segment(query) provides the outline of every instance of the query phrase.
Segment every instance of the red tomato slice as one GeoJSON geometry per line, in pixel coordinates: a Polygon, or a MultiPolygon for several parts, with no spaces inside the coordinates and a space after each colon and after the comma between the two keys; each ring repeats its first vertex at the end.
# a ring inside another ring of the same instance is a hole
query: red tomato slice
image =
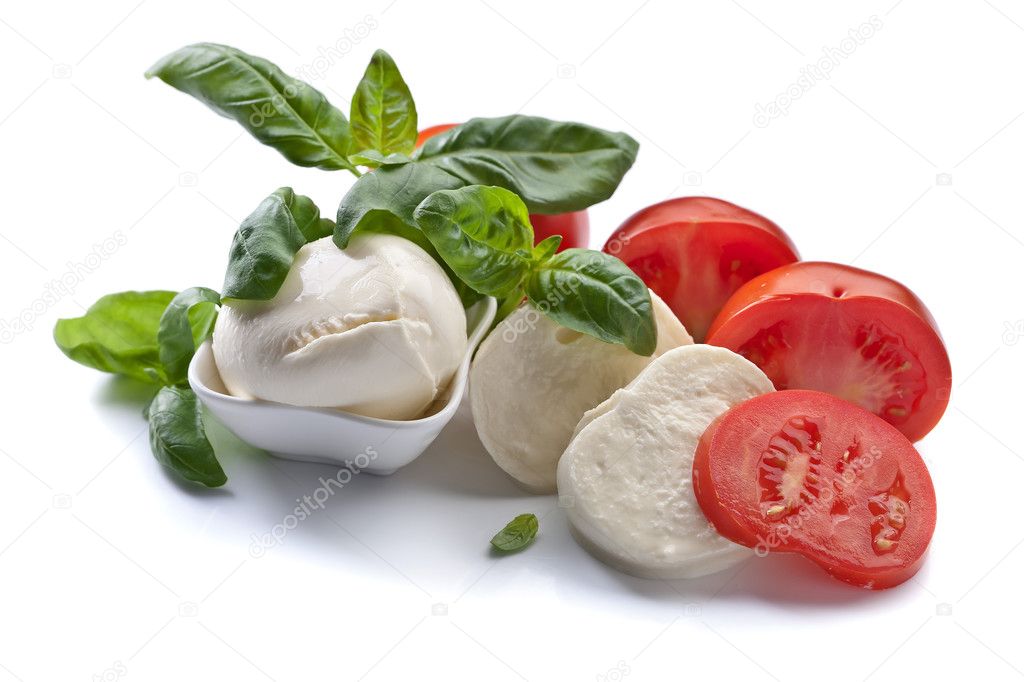
{"type": "Polygon", "coordinates": [[[797,250],[787,235],[773,222],[751,211],[722,200],[705,197],[686,197],[673,199],[645,208],[628,218],[605,244],[604,251],[620,258],[635,272],[670,306],[697,342],[703,342],[709,326],[721,307],[740,286],[752,278],[772,269],[799,260],[797,250]]]}
{"type": "Polygon", "coordinates": [[[763,553],[772,551],[795,552],[810,558],[839,580],[875,590],[891,587],[910,579],[921,566],[936,523],[936,504],[933,486],[925,464],[912,444],[897,429],[869,412],[833,396],[815,391],[791,390],[762,395],[736,405],[710,425],[698,443],[693,466],[693,483],[697,500],[712,525],[725,537],[763,553]]]}
{"type": "Polygon", "coordinates": [[[899,428],[912,442],[920,439],[936,425],[948,404],[952,379],[950,362],[933,318],[918,297],[898,282],[865,270],[829,263],[801,262],[768,272],[746,283],[729,299],[710,328],[706,342],[731,349],[757,364],[770,378],[777,389],[797,388],[823,391],[844,398],[872,412],[899,428]]]}
{"type": "MultiPolygon", "coordinates": [[[[586,210],[561,214],[547,215],[531,214],[530,218],[535,234],[535,244],[550,236],[561,235],[563,239],[557,251],[569,248],[587,248],[589,244],[589,218],[586,210]]],[[[440,124],[423,129],[419,132],[415,147],[419,148],[428,139],[455,127],[459,124],[440,124]]]]}

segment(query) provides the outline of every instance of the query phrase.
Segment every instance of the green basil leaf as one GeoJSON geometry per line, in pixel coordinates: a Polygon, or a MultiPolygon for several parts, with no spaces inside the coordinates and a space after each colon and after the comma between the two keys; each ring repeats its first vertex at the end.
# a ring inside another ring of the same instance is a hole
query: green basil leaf
{"type": "Polygon", "coordinates": [[[217,306],[220,302],[220,296],[216,291],[203,287],[194,287],[182,291],[171,300],[160,319],[158,334],[159,356],[169,384],[178,384],[184,382],[187,378],[188,367],[197,347],[211,334],[217,315],[217,306]]]}
{"type": "Polygon", "coordinates": [[[649,289],[619,258],[595,251],[575,248],[565,250],[536,265],[527,281],[527,295],[532,304],[561,325],[593,336],[603,341],[622,344],[635,353],[649,357],[655,350],[657,335],[649,289]]]}
{"type": "Polygon", "coordinates": [[[526,206],[518,196],[503,188],[475,185],[453,190],[443,190],[432,193],[414,211],[415,220],[441,257],[458,277],[471,288],[482,294],[500,297],[508,294],[518,287],[530,271],[533,243],[533,233],[526,206]]]}
{"type": "Polygon", "coordinates": [[[386,155],[393,153],[412,154],[417,137],[417,113],[411,93],[392,58],[384,50],[376,50],[352,98],[350,114],[351,126],[351,148],[355,150],[372,149],[386,155]]]}
{"type": "Polygon", "coordinates": [[[198,99],[216,112],[239,123],[260,142],[274,148],[295,165],[332,170],[354,168],[347,158],[350,135],[348,122],[344,114],[328,102],[324,95],[307,83],[289,76],[271,62],[228,46],[210,43],[199,43],[182,48],[164,57],[146,72],[147,79],[155,76],[177,89],[198,99]]]}
{"type": "Polygon", "coordinates": [[[348,156],[349,161],[358,166],[363,166],[374,168],[386,165],[399,165],[411,162],[413,160],[408,156],[401,153],[391,153],[386,156],[374,149],[367,149],[348,156]]]}
{"type": "Polygon", "coordinates": [[[521,196],[532,213],[559,213],[580,210],[610,197],[636,159],[638,143],[626,134],[606,131],[579,123],[559,122],[537,117],[513,115],[499,118],[475,118],[426,141],[415,157],[418,161],[439,167],[467,184],[494,185],[506,188],[521,196]]]}
{"type": "Polygon", "coordinates": [[[148,409],[150,446],[156,459],[185,479],[210,487],[216,487],[226,484],[227,478],[215,455],[212,447],[206,436],[202,416],[202,408],[191,388],[164,386],[155,396],[148,409]]]}
{"type": "Polygon", "coordinates": [[[539,528],[538,518],[533,513],[528,513],[517,516],[492,538],[490,542],[495,549],[504,552],[514,551],[522,548],[531,543],[537,535],[539,528]]]}
{"type": "Polygon", "coordinates": [[[158,330],[162,314],[175,295],[172,291],[128,291],[104,296],[91,306],[83,317],[57,320],[54,331],[55,342],[63,353],[76,362],[101,371],[124,375],[147,382],[162,383],[164,374],[159,355],[158,330]]]}
{"type": "Polygon", "coordinates": [[[364,230],[397,234],[410,238],[422,246],[429,243],[419,230],[413,215],[414,210],[421,201],[436,190],[457,188],[463,186],[462,182],[436,167],[417,163],[410,163],[402,165],[382,167],[359,178],[343,198],[338,210],[334,242],[342,249],[346,248],[353,233],[364,230]]]}
{"type": "Polygon", "coordinates": [[[305,244],[333,233],[335,228],[333,223],[320,217],[319,210],[309,198],[295,193],[288,187],[277,190],[269,196],[242,222],[235,235],[230,249],[228,266],[223,287],[223,298],[228,299],[269,300],[275,296],[288,273],[297,251],[305,244]]]}
{"type": "Polygon", "coordinates": [[[464,308],[468,308],[483,298],[484,295],[474,290],[452,273],[449,267],[438,257],[437,259],[449,276],[464,308]]]}
{"type": "Polygon", "coordinates": [[[539,262],[547,259],[556,253],[563,239],[562,235],[551,235],[535,245],[533,252],[533,259],[539,262]]]}

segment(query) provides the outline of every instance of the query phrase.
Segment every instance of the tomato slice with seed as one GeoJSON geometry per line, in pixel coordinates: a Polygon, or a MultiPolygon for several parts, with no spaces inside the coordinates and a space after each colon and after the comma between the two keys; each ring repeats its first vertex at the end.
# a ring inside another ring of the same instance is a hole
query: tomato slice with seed
{"type": "Polygon", "coordinates": [[[936,524],[935,492],[925,464],[911,442],[899,430],[873,414],[832,395],[816,391],[790,390],[761,395],[736,405],[710,425],[698,443],[693,466],[693,485],[700,508],[717,531],[731,540],[756,549],[759,554],[776,551],[798,553],[812,559],[838,580],[873,589],[892,587],[910,579],[921,567],[936,524]]]}
{"type": "Polygon", "coordinates": [[[648,207],[629,217],[609,239],[602,250],[621,259],[670,306],[697,342],[702,342],[710,324],[730,295],[751,278],[775,268],[799,260],[796,248],[787,235],[774,223],[761,215],[725,201],[708,197],[685,197],[668,200],[648,207]]]}
{"type": "MultiPolygon", "coordinates": [[[[555,235],[559,235],[563,238],[557,251],[562,251],[569,248],[587,248],[589,244],[590,226],[588,213],[585,209],[561,214],[531,214],[530,218],[534,231],[536,244],[546,238],[555,235]]],[[[429,127],[419,131],[415,147],[419,148],[427,140],[434,136],[445,132],[459,125],[448,123],[429,127]]]]}
{"type": "Polygon", "coordinates": [[[950,362],[935,321],[919,298],[903,285],[881,275],[838,264],[802,261],[767,273],[749,281],[730,298],[713,323],[706,342],[732,349],[758,365],[779,389],[800,388],[824,391],[848,400],[876,414],[900,429],[912,442],[921,439],[936,425],[948,404],[952,378],[950,362]]]}

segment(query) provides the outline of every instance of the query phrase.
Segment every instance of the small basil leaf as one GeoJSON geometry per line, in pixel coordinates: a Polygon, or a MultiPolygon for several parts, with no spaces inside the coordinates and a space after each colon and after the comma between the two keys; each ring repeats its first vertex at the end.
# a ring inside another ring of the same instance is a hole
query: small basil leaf
{"type": "Polygon", "coordinates": [[[150,446],[156,459],[185,479],[210,487],[217,487],[226,484],[227,478],[206,436],[202,416],[202,408],[192,390],[184,387],[164,386],[155,396],[148,409],[150,446]]]}
{"type": "Polygon", "coordinates": [[[349,161],[356,165],[375,168],[386,165],[399,165],[411,162],[412,159],[407,155],[400,153],[391,153],[386,156],[374,149],[367,149],[348,156],[349,161]]]}
{"type": "Polygon", "coordinates": [[[527,295],[532,304],[561,325],[593,336],[603,341],[622,344],[635,353],[649,357],[655,350],[657,334],[649,291],[643,282],[620,259],[595,251],[575,248],[566,250],[535,266],[527,281],[527,295]]]}
{"type": "Polygon", "coordinates": [[[518,196],[502,188],[475,185],[454,190],[443,190],[432,193],[415,209],[414,218],[441,257],[461,280],[479,293],[499,297],[507,295],[520,285],[530,269],[533,234],[526,207],[518,196]]]}
{"type": "Polygon", "coordinates": [[[397,234],[411,238],[422,246],[424,242],[429,243],[421,234],[413,237],[419,230],[412,213],[420,202],[436,190],[457,188],[463,186],[462,182],[436,167],[415,163],[394,166],[385,166],[360,177],[343,198],[338,210],[334,242],[342,249],[346,248],[353,233],[364,230],[397,234]]]}
{"type": "Polygon", "coordinates": [[[394,152],[412,154],[417,136],[417,112],[409,89],[392,58],[384,50],[376,50],[352,98],[350,114],[351,126],[351,146],[353,150],[372,149],[387,155],[394,152]]]}
{"type": "Polygon", "coordinates": [[[539,529],[539,523],[537,518],[533,513],[528,513],[517,516],[492,538],[490,542],[495,549],[504,552],[508,552],[520,549],[524,547],[534,540],[539,529]]]}
{"type": "Polygon", "coordinates": [[[228,266],[223,287],[223,298],[228,299],[269,300],[275,296],[288,273],[297,251],[305,244],[331,234],[335,227],[331,221],[322,219],[316,206],[308,197],[295,194],[290,188],[280,188],[269,196],[242,222],[235,235],[230,249],[228,266]]]}
{"type": "Polygon", "coordinates": [[[558,249],[563,239],[562,235],[552,235],[537,243],[533,250],[533,259],[536,261],[542,261],[552,256],[558,249]]]}
{"type": "Polygon", "coordinates": [[[532,213],[558,213],[580,210],[610,197],[636,159],[638,143],[625,133],[610,132],[578,123],[558,122],[543,118],[514,115],[498,118],[477,118],[427,140],[417,153],[416,159],[443,169],[466,184],[497,185],[520,195],[532,213]]]}
{"type": "Polygon", "coordinates": [[[348,121],[343,113],[328,102],[324,95],[307,83],[289,76],[271,62],[228,46],[210,43],[199,43],[182,48],[164,57],[146,72],[147,79],[155,76],[177,89],[198,99],[216,112],[239,123],[259,141],[278,150],[287,159],[296,165],[333,170],[354,168],[347,158],[350,137],[348,121]]]}
{"type": "Polygon", "coordinates": [[[165,310],[160,320],[158,334],[159,356],[169,384],[179,384],[187,379],[188,367],[197,347],[210,335],[217,316],[217,306],[220,302],[220,296],[216,291],[203,287],[192,287],[181,292],[173,298],[165,310]]]}
{"type": "Polygon", "coordinates": [[[83,317],[57,320],[54,330],[54,340],[63,353],[76,362],[101,371],[124,375],[147,382],[163,383],[164,377],[159,355],[158,332],[161,315],[176,293],[171,291],[153,291],[141,292],[129,291],[104,296],[91,306],[83,317]]]}

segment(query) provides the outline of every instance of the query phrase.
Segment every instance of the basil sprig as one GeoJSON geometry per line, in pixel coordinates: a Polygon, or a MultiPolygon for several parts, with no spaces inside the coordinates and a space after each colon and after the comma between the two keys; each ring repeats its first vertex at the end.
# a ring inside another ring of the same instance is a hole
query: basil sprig
{"type": "Polygon", "coordinates": [[[497,550],[503,552],[511,552],[521,549],[531,543],[537,535],[539,528],[539,522],[535,514],[529,513],[517,516],[491,539],[490,544],[497,550]]]}
{"type": "Polygon", "coordinates": [[[242,222],[233,239],[223,289],[224,299],[268,300],[274,297],[287,276],[297,251],[305,244],[333,234],[335,226],[332,220],[321,218],[319,210],[310,198],[295,194],[291,188],[283,187],[272,193],[242,222]]]}
{"type": "Polygon", "coordinates": [[[537,117],[515,115],[490,119],[473,119],[427,141],[409,163],[384,167],[360,177],[341,201],[337,218],[336,243],[343,249],[353,233],[362,230],[398,232],[398,226],[417,228],[411,211],[434,191],[477,184],[502,187],[520,195],[531,213],[554,213],[579,210],[609,198],[635,160],[638,144],[626,134],[609,132],[581,124],[559,122],[537,117]]]}
{"type": "Polygon", "coordinates": [[[533,247],[534,236],[525,204],[517,195],[503,188],[475,185],[453,190],[443,190],[432,193],[415,209],[414,218],[441,258],[465,284],[479,293],[506,299],[510,306],[519,303],[524,291],[531,304],[561,325],[610,343],[620,343],[635,353],[649,357],[655,350],[657,333],[649,291],[642,281],[620,260],[607,254],[587,249],[570,249],[555,254],[560,239],[548,239],[533,247]]]}
{"type": "Polygon", "coordinates": [[[331,170],[347,169],[357,171],[348,158],[350,150],[350,128],[345,115],[330,103],[322,93],[304,81],[289,76],[271,62],[225,45],[210,43],[199,43],[184,47],[162,58],[146,72],[146,78],[157,77],[173,87],[198,99],[219,114],[236,121],[259,141],[276,149],[288,160],[296,165],[331,170]]]}
{"type": "Polygon", "coordinates": [[[187,383],[187,369],[196,349],[212,332],[221,296],[211,289],[194,287],[177,294],[168,291],[124,292],[103,296],[82,317],[58,320],[54,330],[55,343],[69,358],[91,368],[161,385],[160,389],[146,409],[151,448],[156,459],[184,478],[211,487],[223,485],[227,479],[205,434],[200,405],[187,383]]]}

